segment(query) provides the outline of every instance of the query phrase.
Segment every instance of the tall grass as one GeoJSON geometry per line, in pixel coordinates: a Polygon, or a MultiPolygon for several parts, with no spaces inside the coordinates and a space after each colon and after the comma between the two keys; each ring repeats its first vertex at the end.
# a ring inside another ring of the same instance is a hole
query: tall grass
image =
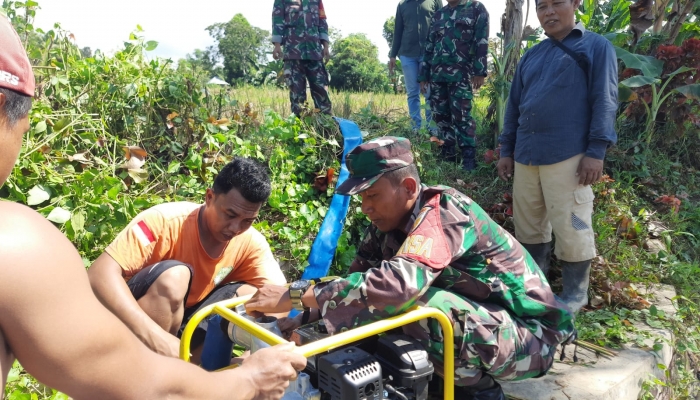
{"type": "MultiPolygon", "coordinates": [[[[408,115],[407,103],[405,94],[375,93],[356,93],[338,92],[331,90],[330,95],[333,113],[336,116],[348,119],[353,115],[368,107],[372,113],[380,115],[408,115]]],[[[271,110],[283,116],[291,114],[289,95],[289,90],[272,86],[243,86],[229,89],[231,97],[241,103],[251,103],[253,110],[261,113],[267,110],[271,110]]],[[[307,103],[313,107],[313,101],[310,92],[307,92],[307,103]]]]}

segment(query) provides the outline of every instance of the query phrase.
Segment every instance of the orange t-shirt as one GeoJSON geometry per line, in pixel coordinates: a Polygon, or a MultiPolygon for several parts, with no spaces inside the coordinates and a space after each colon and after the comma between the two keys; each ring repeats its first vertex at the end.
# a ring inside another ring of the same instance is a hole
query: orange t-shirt
{"type": "Polygon", "coordinates": [[[198,226],[198,213],[201,205],[188,202],[176,202],[158,205],[142,212],[127,226],[105,250],[121,267],[127,280],[145,267],[164,260],[177,260],[192,266],[194,270],[191,287],[186,303],[187,307],[193,306],[204,298],[219,284],[240,281],[259,287],[267,283],[284,285],[286,281],[263,235],[252,227],[232,239],[219,257],[215,258],[210,257],[201,244],[198,226]]]}

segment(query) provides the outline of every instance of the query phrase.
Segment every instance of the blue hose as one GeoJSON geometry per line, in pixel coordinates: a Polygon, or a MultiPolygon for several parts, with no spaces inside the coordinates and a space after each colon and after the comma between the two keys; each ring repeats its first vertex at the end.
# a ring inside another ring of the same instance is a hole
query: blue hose
{"type": "Polygon", "coordinates": [[[208,327],[203,345],[201,356],[201,367],[208,371],[214,371],[229,366],[232,355],[234,344],[229,338],[227,334],[221,328],[222,316],[215,315],[209,318],[208,327]]]}
{"type": "MultiPolygon", "coordinates": [[[[302,275],[302,279],[314,279],[327,276],[336,250],[338,240],[342,232],[350,201],[350,197],[334,193],[330,206],[312,246],[308,260],[308,264],[302,275]]],[[[343,183],[350,175],[345,163],[345,156],[356,147],[362,143],[362,135],[358,126],[353,122],[345,119],[335,118],[339,124],[344,140],[340,172],[338,178],[337,185],[343,183]]]]}

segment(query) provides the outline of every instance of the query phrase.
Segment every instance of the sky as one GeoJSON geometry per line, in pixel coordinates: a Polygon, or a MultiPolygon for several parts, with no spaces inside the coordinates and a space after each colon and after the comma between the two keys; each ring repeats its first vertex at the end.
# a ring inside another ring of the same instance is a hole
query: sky
{"type": "MultiPolygon", "coordinates": [[[[145,30],[141,34],[148,40],[158,41],[159,45],[153,55],[178,60],[197,48],[203,49],[214,43],[204,28],[215,23],[229,21],[235,14],[242,13],[251,24],[269,31],[271,27],[271,13],[274,0],[197,0],[193,1],[122,0],[117,1],[95,0],[38,0],[41,8],[37,13],[34,25],[45,30],[52,29],[55,22],[60,23],[62,28],[74,34],[78,46],[101,50],[108,53],[120,48],[138,24],[145,30]]],[[[394,15],[398,0],[324,0],[329,25],[340,30],[342,34],[363,33],[379,48],[379,57],[382,62],[387,62],[389,49],[382,35],[382,28],[386,19],[394,15]]],[[[490,13],[490,32],[493,38],[500,29],[500,18],[505,8],[506,0],[481,0],[490,13]]],[[[532,0],[528,23],[534,26],[538,26],[534,10],[534,2],[532,0]]]]}

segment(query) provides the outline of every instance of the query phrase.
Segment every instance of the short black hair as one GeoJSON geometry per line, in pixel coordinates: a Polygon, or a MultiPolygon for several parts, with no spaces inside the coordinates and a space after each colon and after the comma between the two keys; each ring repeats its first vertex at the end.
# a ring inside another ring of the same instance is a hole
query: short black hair
{"type": "Polygon", "coordinates": [[[383,177],[386,177],[391,183],[395,187],[399,185],[405,178],[409,177],[413,177],[416,181],[418,186],[420,186],[420,179],[418,171],[416,165],[412,163],[407,166],[391,171],[384,173],[383,177]]]}
{"type": "Polygon", "coordinates": [[[0,119],[4,119],[9,127],[14,127],[18,121],[26,117],[31,109],[32,103],[32,97],[6,88],[0,88],[0,93],[4,94],[6,98],[6,101],[1,113],[5,115],[0,115],[0,119]]]}
{"type": "Polygon", "coordinates": [[[232,188],[236,188],[247,201],[254,203],[263,203],[269,198],[271,191],[271,185],[269,176],[266,167],[254,160],[242,157],[236,157],[223,168],[216,177],[212,188],[215,194],[227,194],[232,188]]]}

